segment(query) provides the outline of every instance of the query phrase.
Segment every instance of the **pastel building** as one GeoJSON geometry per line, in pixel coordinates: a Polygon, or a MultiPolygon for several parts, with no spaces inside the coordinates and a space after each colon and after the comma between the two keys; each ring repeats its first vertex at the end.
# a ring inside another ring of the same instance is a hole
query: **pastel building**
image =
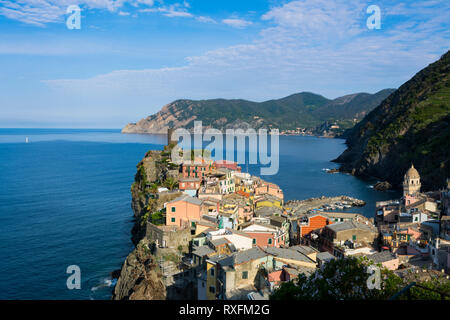
{"type": "Polygon", "coordinates": [[[229,170],[241,172],[241,167],[238,166],[236,162],[224,160],[219,160],[214,162],[214,166],[216,169],[225,168],[229,169],[229,170]]]}
{"type": "Polygon", "coordinates": [[[253,245],[260,247],[279,247],[288,244],[289,240],[289,234],[286,230],[269,225],[257,224],[255,223],[241,230],[248,235],[253,239],[253,245]]]}
{"type": "Polygon", "coordinates": [[[212,168],[212,164],[202,161],[204,162],[197,163],[183,164],[182,167],[182,174],[183,178],[198,178],[203,179],[210,173],[212,168]]]}
{"type": "Polygon", "coordinates": [[[184,195],[171,201],[166,204],[166,225],[173,226],[182,227],[188,225],[190,221],[195,220],[200,220],[201,215],[202,211],[202,201],[197,198],[192,197],[188,195],[184,195]]]}
{"type": "Polygon", "coordinates": [[[180,179],[179,180],[179,189],[183,191],[195,191],[195,194],[201,185],[201,178],[182,178],[180,179]]]}

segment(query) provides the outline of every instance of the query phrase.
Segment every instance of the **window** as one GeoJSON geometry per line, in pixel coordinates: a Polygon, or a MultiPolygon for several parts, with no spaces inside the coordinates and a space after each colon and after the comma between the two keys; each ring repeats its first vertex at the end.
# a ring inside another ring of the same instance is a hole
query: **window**
{"type": "Polygon", "coordinates": [[[209,292],[211,293],[215,293],[215,287],[214,286],[210,286],[209,288],[209,292]]]}
{"type": "Polygon", "coordinates": [[[191,222],[191,225],[194,229],[196,227],[196,223],[195,222],[191,222]]]}
{"type": "Polygon", "coordinates": [[[171,219],[171,223],[172,221],[174,223],[176,220],[175,216],[174,218],[173,216],[171,219]]]}
{"type": "Polygon", "coordinates": [[[176,212],[176,208],[175,207],[171,207],[171,212],[176,212]]]}
{"type": "Polygon", "coordinates": [[[356,241],[356,237],[357,239],[356,235],[353,235],[352,238],[353,241],[356,241]]]}
{"type": "Polygon", "coordinates": [[[210,271],[210,275],[213,276],[214,276],[215,272],[214,268],[211,268],[210,271]]]}
{"type": "Polygon", "coordinates": [[[243,271],[242,274],[242,279],[248,279],[248,271],[243,271]]]}
{"type": "Polygon", "coordinates": [[[272,243],[272,238],[269,238],[268,240],[268,244],[271,245],[272,243]]]}
{"type": "Polygon", "coordinates": [[[254,244],[256,244],[256,239],[253,239],[252,242],[254,244]]]}

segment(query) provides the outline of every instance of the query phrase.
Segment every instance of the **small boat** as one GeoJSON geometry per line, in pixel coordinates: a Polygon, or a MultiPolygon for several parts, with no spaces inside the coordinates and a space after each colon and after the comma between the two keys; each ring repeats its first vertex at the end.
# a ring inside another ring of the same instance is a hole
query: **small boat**
{"type": "Polygon", "coordinates": [[[27,137],[26,136],[25,143],[29,143],[29,138],[27,137]]]}

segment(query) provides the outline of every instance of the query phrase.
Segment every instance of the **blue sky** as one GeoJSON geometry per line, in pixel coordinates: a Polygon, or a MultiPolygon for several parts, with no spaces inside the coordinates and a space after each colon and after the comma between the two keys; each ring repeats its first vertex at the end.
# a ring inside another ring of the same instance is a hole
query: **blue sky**
{"type": "Polygon", "coordinates": [[[59,127],[118,128],[156,112],[164,105],[176,99],[242,98],[257,101],[272,99],[303,91],[310,91],[332,98],[355,92],[374,92],[386,88],[398,87],[421,69],[437,59],[449,49],[450,31],[450,2],[442,0],[416,1],[302,0],[295,1],[255,0],[197,0],[175,1],[139,0],[24,0],[16,1],[0,0],[0,127],[59,127]],[[74,4],[81,7],[81,30],[70,30],[66,27],[67,7],[74,4]],[[381,29],[368,30],[366,9],[371,4],[381,8],[381,29]]]}

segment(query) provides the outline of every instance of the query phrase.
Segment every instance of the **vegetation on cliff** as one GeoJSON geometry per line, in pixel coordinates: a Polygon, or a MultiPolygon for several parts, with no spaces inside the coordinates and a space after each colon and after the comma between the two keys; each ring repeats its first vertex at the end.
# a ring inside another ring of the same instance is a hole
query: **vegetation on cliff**
{"type": "Polygon", "coordinates": [[[113,293],[113,299],[121,300],[125,299],[138,300],[160,300],[166,298],[166,286],[161,280],[161,273],[157,264],[155,255],[156,249],[154,243],[150,243],[146,237],[147,227],[148,222],[158,225],[165,224],[165,214],[164,203],[170,201],[179,196],[180,192],[169,193],[162,195],[158,193],[158,188],[163,186],[171,190],[175,189],[178,184],[177,180],[179,167],[170,162],[171,149],[173,145],[165,147],[163,151],[153,150],[147,152],[143,160],[138,163],[134,182],[131,187],[132,201],[132,207],[136,220],[132,232],[132,240],[136,247],[128,256],[122,267],[118,276],[118,280],[113,293]]]}
{"type": "MultiPolygon", "coordinates": [[[[177,178],[178,174],[178,166],[172,164],[170,161],[171,148],[166,146],[163,151],[153,150],[147,152],[143,160],[138,163],[134,182],[131,187],[132,201],[132,207],[136,220],[135,224],[132,231],[133,237],[133,242],[136,244],[144,237],[146,224],[149,219],[153,221],[157,224],[163,223],[163,214],[162,210],[163,202],[157,197],[158,187],[165,187],[171,190],[175,189],[178,184],[177,178]]],[[[170,199],[179,195],[177,193],[169,196],[170,199]]],[[[169,201],[165,197],[164,201],[169,201]]]]}
{"type": "Polygon", "coordinates": [[[449,73],[450,65],[450,52],[446,52],[437,62],[430,65],[418,73],[385,100],[352,129],[347,134],[347,141],[348,149],[335,161],[341,163],[344,171],[352,172],[356,175],[374,176],[382,180],[386,180],[395,185],[400,185],[403,175],[412,163],[420,172],[424,189],[434,189],[442,187],[445,183],[445,179],[450,176],[450,77],[449,73]]]}

